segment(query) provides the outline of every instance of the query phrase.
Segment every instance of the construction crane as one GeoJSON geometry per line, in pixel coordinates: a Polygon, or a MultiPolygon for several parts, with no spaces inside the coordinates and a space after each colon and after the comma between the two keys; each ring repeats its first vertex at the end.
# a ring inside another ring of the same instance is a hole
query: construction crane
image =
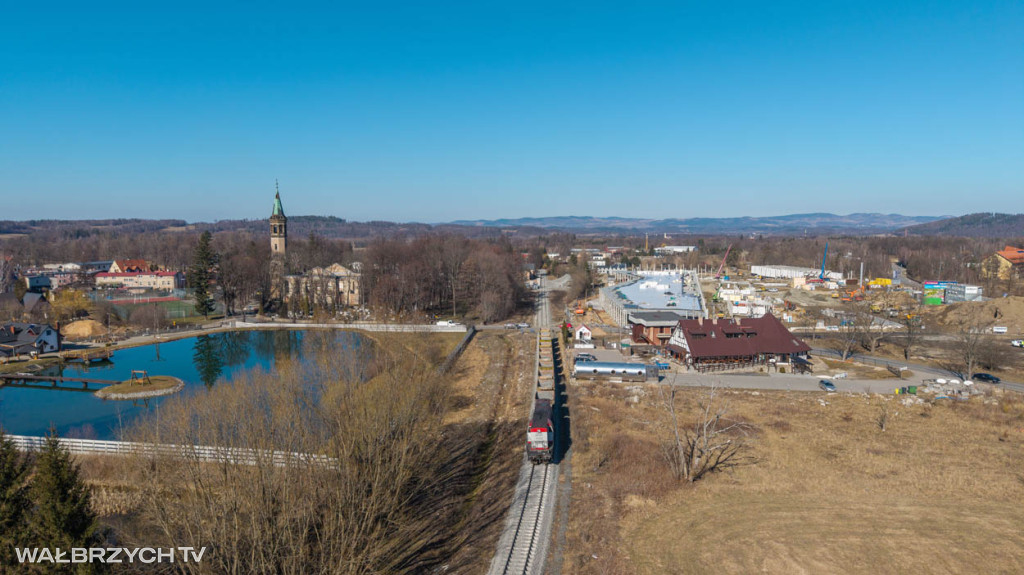
{"type": "Polygon", "coordinates": [[[730,244],[727,249],[719,268],[714,277],[715,279],[719,279],[721,276],[727,259],[732,247],[732,244],[730,244]]]}
{"type": "Polygon", "coordinates": [[[819,277],[820,281],[825,279],[825,271],[826,261],[828,250],[828,242],[826,242],[821,267],[821,271],[819,277]]]}

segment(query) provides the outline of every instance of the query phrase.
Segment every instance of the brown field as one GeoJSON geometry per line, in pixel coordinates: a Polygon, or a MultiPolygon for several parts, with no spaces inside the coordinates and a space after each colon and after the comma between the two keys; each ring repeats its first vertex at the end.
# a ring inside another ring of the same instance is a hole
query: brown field
{"type": "MultiPolygon", "coordinates": [[[[656,387],[625,389],[576,386],[573,391],[574,473],[565,574],[618,573],[1019,573],[1024,572],[1024,458],[1024,402],[1019,395],[998,393],[964,403],[945,401],[906,406],[896,399],[862,395],[820,395],[815,393],[727,391],[720,397],[728,403],[731,416],[753,425],[746,439],[753,462],[688,485],[671,478],[660,445],[666,431],[663,405],[656,387]],[[890,412],[885,432],[876,424],[883,407],[890,412]]],[[[678,405],[693,406],[702,390],[686,390],[678,405]]]]}

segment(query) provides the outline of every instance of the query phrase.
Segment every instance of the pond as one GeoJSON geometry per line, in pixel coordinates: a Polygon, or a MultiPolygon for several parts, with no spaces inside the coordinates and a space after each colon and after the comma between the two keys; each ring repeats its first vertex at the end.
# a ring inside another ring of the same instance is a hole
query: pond
{"type": "MultiPolygon", "coordinates": [[[[283,360],[310,361],[317,353],[311,350],[324,348],[351,355],[352,362],[359,361],[355,353],[367,340],[357,332],[337,331],[263,330],[217,333],[116,351],[111,361],[89,365],[73,364],[41,372],[40,375],[62,375],[66,377],[89,377],[108,380],[128,380],[133,370],[145,370],[151,375],[172,375],[185,381],[184,393],[202,393],[206,388],[231,379],[235,374],[255,368],[273,370],[278,362],[283,360]]],[[[102,400],[89,393],[71,390],[22,388],[7,386],[0,388],[0,426],[9,434],[43,436],[52,425],[62,437],[93,439],[118,439],[121,430],[140,416],[155,409],[165,398],[128,401],[102,400]]]]}

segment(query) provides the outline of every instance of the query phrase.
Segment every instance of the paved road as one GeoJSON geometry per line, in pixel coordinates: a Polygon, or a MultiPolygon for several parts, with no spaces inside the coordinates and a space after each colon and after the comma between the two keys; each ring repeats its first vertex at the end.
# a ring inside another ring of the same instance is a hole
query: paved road
{"type": "MultiPolygon", "coordinates": [[[[932,366],[877,357],[864,354],[854,354],[849,358],[854,361],[874,365],[882,365],[905,366],[914,372],[916,376],[926,376],[926,378],[960,378],[960,375],[951,371],[932,366]]],[[[1002,381],[998,386],[1015,391],[1024,392],[1024,383],[1016,382],[1002,381]]],[[[814,349],[811,354],[817,354],[821,356],[834,354],[828,350],[822,350],[814,349]]]]}
{"type": "MultiPolygon", "coordinates": [[[[703,374],[689,372],[685,373],[668,373],[659,383],[687,387],[702,387],[714,384],[724,388],[790,391],[819,391],[818,382],[827,376],[820,375],[768,374],[703,374]]],[[[844,378],[838,379],[829,378],[840,392],[875,393],[893,393],[896,387],[910,385],[919,385],[921,381],[910,379],[900,382],[894,379],[888,380],[856,380],[844,378]]]]}
{"type": "MultiPolygon", "coordinates": [[[[915,376],[904,380],[889,379],[877,380],[838,378],[830,378],[831,373],[805,374],[718,373],[702,374],[695,372],[671,372],[662,378],[660,383],[690,387],[709,386],[712,382],[726,388],[768,390],[819,391],[818,382],[826,378],[833,382],[839,391],[882,393],[892,393],[896,387],[912,385],[922,385],[924,379],[945,378],[956,377],[951,372],[935,367],[870,357],[866,355],[856,354],[851,359],[871,363],[887,361],[896,366],[905,366],[914,372],[915,376]]],[[[629,361],[630,357],[622,355],[618,350],[594,349],[596,350],[580,350],[596,355],[599,361],[629,361]]],[[[1004,383],[1000,386],[1017,391],[1024,392],[1024,385],[1017,383],[1004,383]]]]}

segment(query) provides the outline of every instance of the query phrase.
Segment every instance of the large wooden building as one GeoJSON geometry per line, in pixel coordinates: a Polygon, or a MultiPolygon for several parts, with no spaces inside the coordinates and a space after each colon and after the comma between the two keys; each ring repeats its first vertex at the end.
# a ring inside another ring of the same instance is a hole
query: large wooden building
{"type": "Polygon", "coordinates": [[[727,369],[761,365],[787,366],[795,363],[802,367],[807,365],[806,355],[810,350],[809,346],[793,334],[771,313],[758,318],[740,318],[731,320],[701,319],[679,321],[666,348],[672,356],[682,361],[689,367],[701,371],[727,369]]]}

